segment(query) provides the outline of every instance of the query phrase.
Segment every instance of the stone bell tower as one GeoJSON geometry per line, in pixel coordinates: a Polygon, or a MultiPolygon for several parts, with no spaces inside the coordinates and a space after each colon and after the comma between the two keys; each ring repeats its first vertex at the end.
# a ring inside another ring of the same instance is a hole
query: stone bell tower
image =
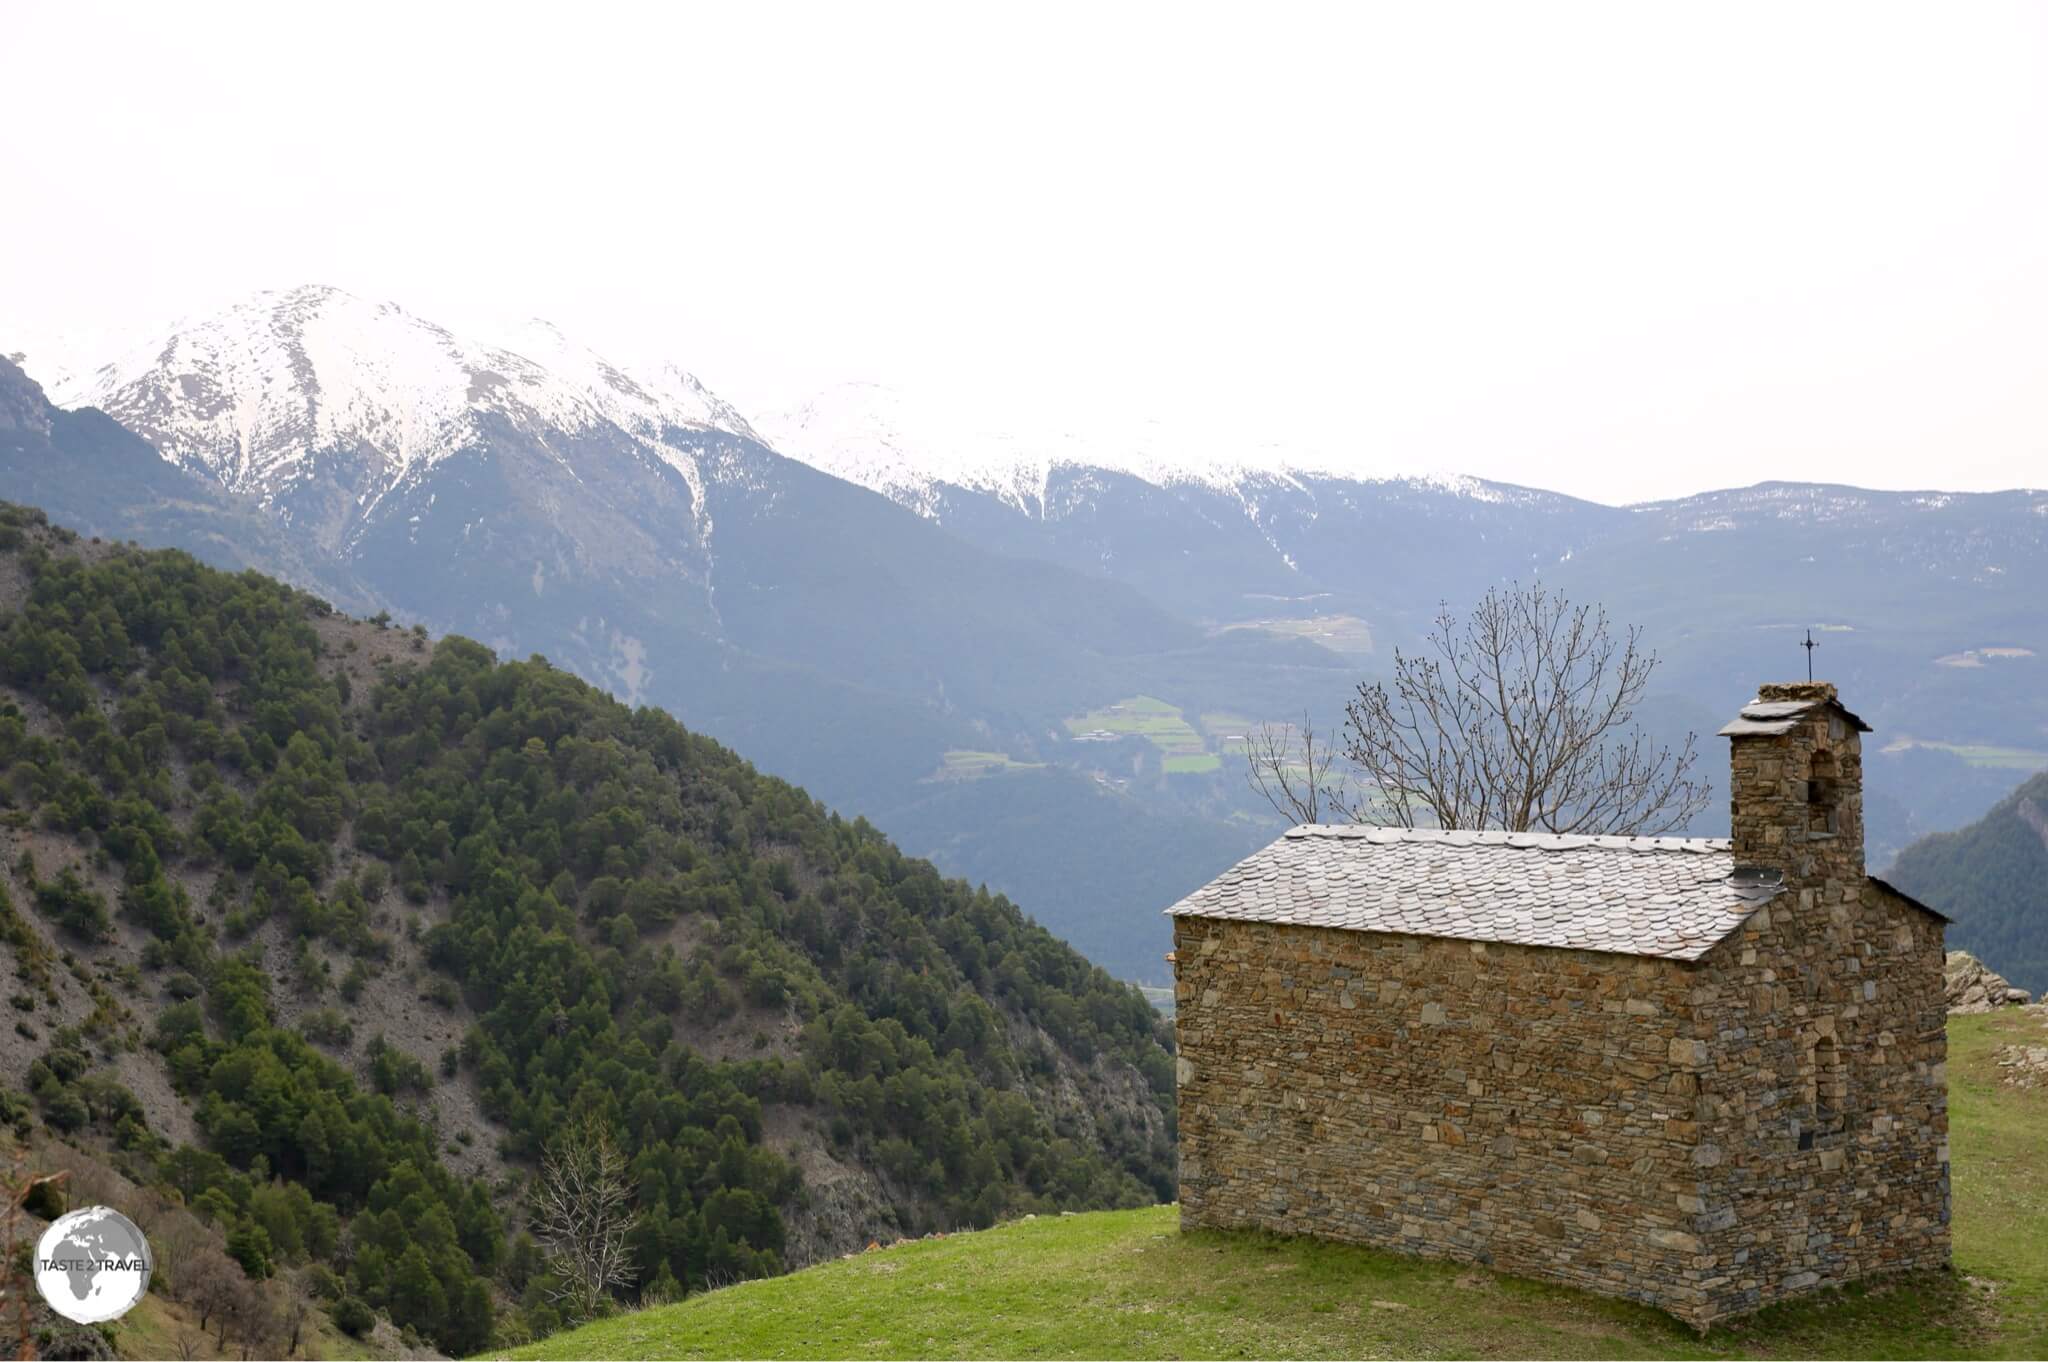
{"type": "Polygon", "coordinates": [[[1731,832],[1737,868],[1779,871],[1788,883],[1817,888],[1831,882],[1850,893],[1858,892],[1865,876],[1860,737],[1870,727],[1840,704],[1835,686],[1825,682],[1762,684],[1756,697],[1719,733],[1731,739],[1731,832]]]}

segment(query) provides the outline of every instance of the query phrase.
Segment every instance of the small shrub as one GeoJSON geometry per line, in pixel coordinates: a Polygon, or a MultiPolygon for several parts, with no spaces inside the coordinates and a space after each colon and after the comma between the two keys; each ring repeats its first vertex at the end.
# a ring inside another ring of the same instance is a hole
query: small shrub
{"type": "Polygon", "coordinates": [[[371,976],[368,967],[361,959],[353,961],[339,986],[339,990],[344,1000],[352,1002],[357,1000],[371,976]]]}
{"type": "Polygon", "coordinates": [[[365,1302],[354,1296],[343,1296],[332,1308],[331,1315],[337,1328],[354,1338],[363,1338],[376,1326],[375,1314],[365,1302]]]}
{"type": "Polygon", "coordinates": [[[0,1123],[12,1129],[19,1138],[26,1138],[32,1126],[33,1104],[26,1095],[10,1090],[0,1089],[0,1123]]]}
{"type": "Polygon", "coordinates": [[[85,1126],[91,1118],[91,1111],[84,1098],[74,1089],[66,1087],[55,1091],[45,1100],[44,1113],[46,1122],[60,1132],[71,1133],[85,1126]]]}
{"type": "Polygon", "coordinates": [[[121,1356],[109,1336],[111,1326],[101,1325],[80,1326],[54,1323],[35,1330],[36,1356],[53,1359],[76,1359],[80,1362],[98,1362],[102,1359],[114,1359],[121,1356]]]}
{"type": "Polygon", "coordinates": [[[302,1270],[301,1281],[308,1293],[317,1299],[329,1302],[337,1302],[343,1298],[344,1290],[341,1280],[331,1268],[321,1263],[315,1263],[302,1270]]]}
{"type": "Polygon", "coordinates": [[[226,1252],[241,1266],[246,1276],[255,1282],[266,1279],[273,1274],[272,1242],[268,1233],[262,1226],[251,1222],[244,1222],[227,1235],[226,1252]]]}
{"type": "MultiPolygon", "coordinates": [[[[33,1215],[46,1220],[54,1220],[64,1214],[69,1209],[65,1183],[58,1180],[36,1182],[22,1202],[23,1209],[33,1215]]],[[[25,1257],[32,1259],[32,1247],[30,1242],[24,1242],[17,1247],[25,1257]]]]}
{"type": "Polygon", "coordinates": [[[432,1079],[425,1066],[417,1059],[399,1048],[390,1045],[380,1033],[372,1038],[367,1048],[372,1082],[378,1091],[388,1096],[407,1090],[424,1092],[432,1088],[432,1079]]]}
{"type": "Polygon", "coordinates": [[[351,1043],[353,1036],[353,1023],[341,1012],[331,1006],[306,1013],[300,1020],[299,1031],[314,1043],[335,1047],[344,1047],[351,1043]]]}
{"type": "Polygon", "coordinates": [[[56,919],[66,931],[81,939],[95,941],[104,939],[111,934],[111,923],[103,897],[84,883],[73,868],[67,867],[56,880],[36,885],[35,897],[38,908],[56,919]]]}

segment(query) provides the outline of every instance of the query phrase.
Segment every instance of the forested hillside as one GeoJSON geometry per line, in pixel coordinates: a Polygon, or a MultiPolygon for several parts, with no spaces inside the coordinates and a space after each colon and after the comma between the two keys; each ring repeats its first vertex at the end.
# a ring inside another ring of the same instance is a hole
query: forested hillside
{"type": "Polygon", "coordinates": [[[170,1187],[220,1230],[248,1274],[320,1262],[337,1319],[378,1309],[454,1354],[558,1326],[547,1265],[523,1230],[525,1183],[545,1142],[576,1118],[600,1121],[628,1154],[637,1207],[631,1295],[677,1293],[887,1238],[1038,1210],[1147,1204],[1174,1191],[1168,1033],[1138,993],[1091,966],[1001,898],[951,880],[654,709],[631,710],[539,659],[501,665],[480,645],[355,622],[267,577],[210,570],[186,555],[80,542],[28,509],[0,512],[0,843],[5,845],[4,950],[17,975],[14,1034],[0,1039],[9,1113],[110,1151],[137,1182],[170,1187]]]}
{"type": "Polygon", "coordinates": [[[2048,988],[2048,772],[2029,779],[1977,822],[1953,832],[1935,834],[1907,846],[1888,873],[1893,883],[1956,918],[1946,935],[1949,948],[1970,951],[2016,985],[2041,996],[2048,988]]]}

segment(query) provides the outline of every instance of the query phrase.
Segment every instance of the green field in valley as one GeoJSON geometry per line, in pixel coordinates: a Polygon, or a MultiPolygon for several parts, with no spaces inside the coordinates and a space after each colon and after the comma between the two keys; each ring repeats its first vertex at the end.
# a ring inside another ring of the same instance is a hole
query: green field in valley
{"type": "Polygon", "coordinates": [[[1656,1311],[1456,1264],[1264,1234],[1180,1233],[1174,1207],[1027,1220],[976,1233],[910,1242],[596,1323],[516,1351],[518,1358],[1275,1357],[1757,1357],[2048,1357],[2048,1088],[2020,1089],[2001,1082],[1998,1046],[2048,1043],[2048,1012],[2008,1012],[1950,1023],[1956,1271],[1882,1280],[1776,1307],[1701,1336],[1656,1311]]]}
{"type": "Polygon", "coordinates": [[[1302,618],[1275,618],[1225,626],[1223,632],[1234,630],[1252,630],[1283,638],[1304,638],[1336,653],[1350,655],[1366,655],[1375,651],[1370,627],[1363,619],[1348,615],[1321,615],[1302,618]]]}
{"type": "Polygon", "coordinates": [[[1155,697],[1139,695],[1064,720],[1068,733],[1077,739],[1142,736],[1161,752],[1162,768],[1170,774],[1205,774],[1220,769],[1222,759],[1209,749],[1208,741],[1183,715],[1181,709],[1155,697]]]}
{"type": "Polygon", "coordinates": [[[951,749],[943,754],[941,768],[929,779],[938,780],[970,780],[1014,770],[1043,770],[1047,764],[1043,762],[1018,762],[1005,753],[959,749],[951,749]]]}
{"type": "Polygon", "coordinates": [[[1162,769],[1169,774],[1211,774],[1221,771],[1227,762],[1237,760],[1241,766],[1247,736],[1259,730],[1262,721],[1227,711],[1202,712],[1194,721],[1169,702],[1141,694],[1063,721],[1070,736],[1082,741],[1141,736],[1160,751],[1162,769]]]}
{"type": "Polygon", "coordinates": [[[1961,744],[1903,738],[1889,743],[1883,750],[1891,752],[1917,746],[1951,753],[1970,765],[2022,772],[2031,772],[2048,768],[2048,752],[2022,748],[1981,744],[1961,744]]]}

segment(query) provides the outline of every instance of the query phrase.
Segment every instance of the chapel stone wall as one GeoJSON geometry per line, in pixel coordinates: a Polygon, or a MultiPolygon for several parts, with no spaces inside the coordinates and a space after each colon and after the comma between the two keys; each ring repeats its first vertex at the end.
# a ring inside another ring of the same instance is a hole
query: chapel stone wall
{"type": "Polygon", "coordinates": [[[1176,921],[1181,1220],[1185,1226],[1256,1227],[1459,1258],[1643,1301],[1704,1324],[1717,1265],[1703,1263],[1699,1089],[1710,1055],[1690,1002],[1696,980],[1684,965],[1651,958],[1180,916],[1176,921]]]}

